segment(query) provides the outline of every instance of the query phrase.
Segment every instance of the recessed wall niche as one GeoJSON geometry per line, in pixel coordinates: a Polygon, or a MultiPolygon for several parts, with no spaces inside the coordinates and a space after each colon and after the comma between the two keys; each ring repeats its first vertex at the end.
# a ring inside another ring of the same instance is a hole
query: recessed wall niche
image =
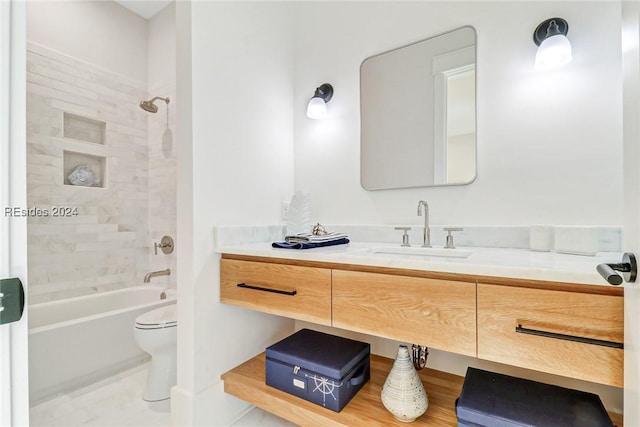
{"type": "Polygon", "coordinates": [[[106,188],[106,157],[64,150],[63,153],[63,178],[65,186],[82,187],[91,187],[106,188]],[[70,181],[69,175],[76,170],[75,174],[70,181]],[[87,181],[83,181],[86,179],[92,181],[89,186],[87,181]]]}
{"type": "Polygon", "coordinates": [[[75,115],[65,112],[63,116],[63,137],[65,138],[100,144],[105,144],[105,135],[106,123],[96,120],[75,115]]]}

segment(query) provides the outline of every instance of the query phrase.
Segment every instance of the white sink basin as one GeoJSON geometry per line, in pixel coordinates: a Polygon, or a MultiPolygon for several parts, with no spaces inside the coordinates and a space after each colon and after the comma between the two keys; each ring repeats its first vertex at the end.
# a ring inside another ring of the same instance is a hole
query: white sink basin
{"type": "Polygon", "coordinates": [[[468,258],[473,252],[469,250],[454,248],[455,249],[435,248],[426,248],[418,246],[413,247],[391,246],[379,246],[377,247],[373,247],[369,249],[370,252],[376,254],[393,254],[404,255],[427,256],[439,257],[456,258],[468,258]]]}

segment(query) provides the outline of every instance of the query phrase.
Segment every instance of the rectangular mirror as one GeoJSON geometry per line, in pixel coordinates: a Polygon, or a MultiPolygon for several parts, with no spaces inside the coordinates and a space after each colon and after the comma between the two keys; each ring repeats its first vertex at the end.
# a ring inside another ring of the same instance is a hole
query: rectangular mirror
{"type": "Polygon", "coordinates": [[[361,185],[368,190],[470,184],[476,177],[476,31],[471,27],[463,27],[452,31],[364,59],[360,69],[361,125],[361,185]]]}

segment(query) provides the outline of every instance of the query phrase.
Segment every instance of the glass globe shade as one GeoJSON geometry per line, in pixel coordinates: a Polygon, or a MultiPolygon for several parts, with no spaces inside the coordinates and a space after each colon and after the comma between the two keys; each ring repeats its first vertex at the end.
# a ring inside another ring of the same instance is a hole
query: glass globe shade
{"type": "Polygon", "coordinates": [[[325,102],[322,98],[318,97],[314,97],[310,99],[307,108],[307,116],[312,119],[319,119],[327,117],[327,106],[325,102]]]}
{"type": "Polygon", "coordinates": [[[535,68],[537,69],[546,70],[556,68],[569,63],[572,59],[572,51],[570,42],[564,35],[558,34],[544,39],[538,48],[535,60],[535,68]]]}

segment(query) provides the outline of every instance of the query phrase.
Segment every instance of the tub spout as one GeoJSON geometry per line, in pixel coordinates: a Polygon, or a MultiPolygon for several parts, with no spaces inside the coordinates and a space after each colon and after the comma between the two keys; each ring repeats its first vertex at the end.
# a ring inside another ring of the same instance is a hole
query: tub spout
{"type": "Polygon", "coordinates": [[[170,275],[170,269],[165,269],[167,270],[163,270],[151,272],[145,275],[143,282],[146,283],[150,283],[151,278],[159,276],[170,275]]]}

